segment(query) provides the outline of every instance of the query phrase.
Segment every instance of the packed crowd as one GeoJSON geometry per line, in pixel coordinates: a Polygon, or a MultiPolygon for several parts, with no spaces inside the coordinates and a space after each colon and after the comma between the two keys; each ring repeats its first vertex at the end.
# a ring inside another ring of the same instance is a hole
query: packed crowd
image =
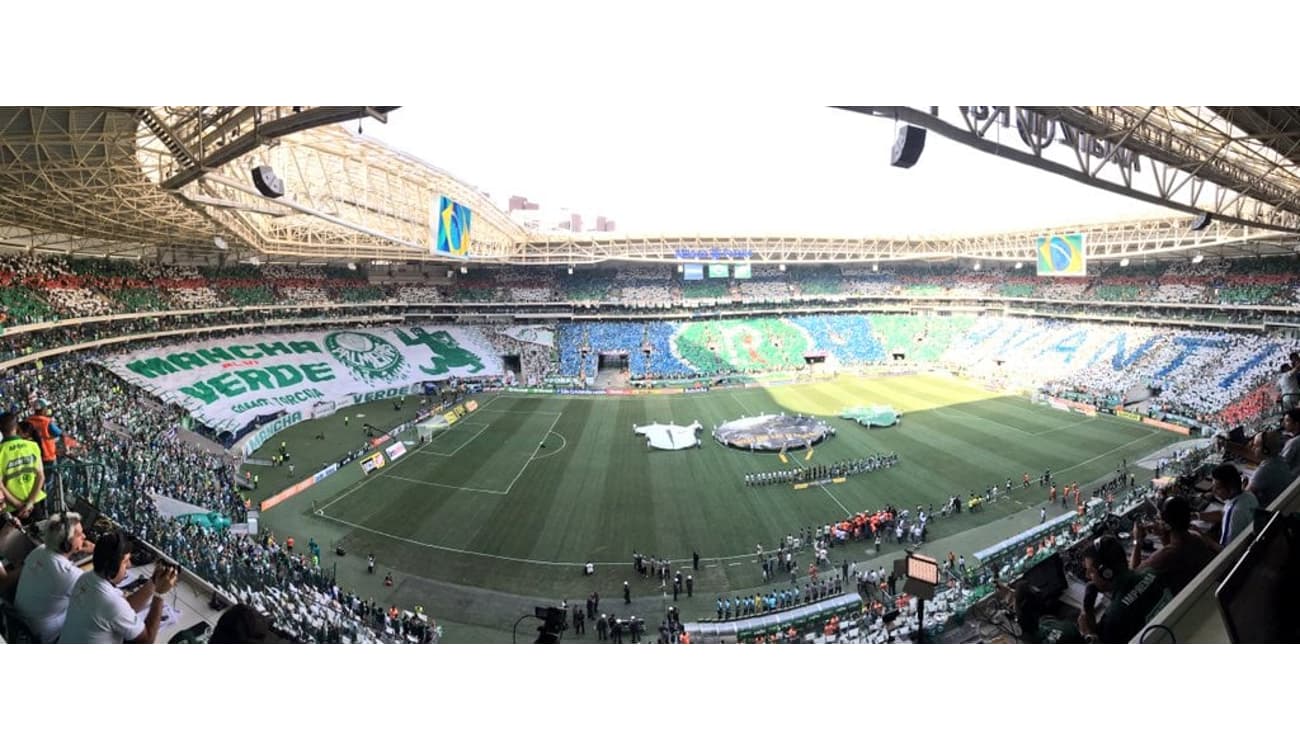
{"type": "Polygon", "coordinates": [[[1183,303],[1287,306],[1300,300],[1300,270],[1290,257],[1108,266],[1087,278],[1039,278],[1029,269],[993,268],[976,271],[958,265],[865,267],[799,266],[787,272],[767,265],[752,266],[752,279],[685,281],[670,266],[650,265],[610,268],[481,268],[447,278],[441,266],[397,276],[385,268],[351,269],[334,266],[269,264],[214,268],[65,258],[61,256],[0,254],[0,277],[10,289],[0,296],[9,324],[147,310],[216,308],[234,305],[301,304],[396,300],[420,305],[448,301],[537,303],[555,300],[614,303],[632,307],[666,307],[692,300],[780,302],[793,299],[845,299],[856,297],[1034,298],[1047,300],[1140,303],[1183,303]]]}
{"type": "MultiPolygon", "coordinates": [[[[418,612],[402,615],[340,590],[320,566],[319,548],[306,555],[281,546],[268,533],[257,539],[232,532],[227,525],[205,526],[162,515],[150,497],[162,495],[226,515],[237,523],[245,521],[247,505],[234,483],[234,467],[219,454],[208,452],[181,437],[175,427],[182,415],[174,407],[165,407],[86,360],[70,357],[40,370],[8,371],[2,383],[2,400],[12,413],[48,413],[63,437],[63,468],[50,471],[77,481],[76,467],[91,466],[99,510],[230,596],[267,614],[278,630],[293,639],[314,642],[436,641],[437,628],[418,612]]],[[[68,492],[81,497],[93,487],[68,485],[68,492]]]]}

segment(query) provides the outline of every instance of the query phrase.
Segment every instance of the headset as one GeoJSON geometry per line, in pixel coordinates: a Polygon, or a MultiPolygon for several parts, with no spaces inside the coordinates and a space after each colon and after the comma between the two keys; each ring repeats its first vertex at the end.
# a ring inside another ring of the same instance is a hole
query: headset
{"type": "Polygon", "coordinates": [[[59,541],[57,551],[62,554],[67,554],[73,552],[72,531],[73,527],[81,523],[81,515],[74,512],[65,512],[50,518],[46,533],[47,537],[52,532],[57,532],[59,541]]]}
{"type": "Polygon", "coordinates": [[[1116,559],[1123,557],[1123,549],[1116,538],[1108,536],[1102,536],[1094,539],[1094,547],[1096,554],[1092,556],[1095,562],[1099,574],[1103,580],[1110,581],[1116,577],[1117,573],[1114,563],[1116,559]]]}

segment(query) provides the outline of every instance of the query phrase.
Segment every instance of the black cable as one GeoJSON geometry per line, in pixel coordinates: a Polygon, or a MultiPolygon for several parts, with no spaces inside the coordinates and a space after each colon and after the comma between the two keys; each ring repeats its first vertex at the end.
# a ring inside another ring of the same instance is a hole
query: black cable
{"type": "Polygon", "coordinates": [[[527,614],[518,619],[514,624],[512,628],[512,643],[517,644],[517,627],[523,620],[531,617],[537,619],[535,615],[527,614]]]}
{"type": "Polygon", "coordinates": [[[1164,625],[1158,623],[1149,625],[1144,629],[1138,639],[1139,643],[1145,645],[1147,635],[1154,630],[1162,630],[1168,633],[1171,643],[1177,644],[1176,636],[1170,628],[1164,625]]]}

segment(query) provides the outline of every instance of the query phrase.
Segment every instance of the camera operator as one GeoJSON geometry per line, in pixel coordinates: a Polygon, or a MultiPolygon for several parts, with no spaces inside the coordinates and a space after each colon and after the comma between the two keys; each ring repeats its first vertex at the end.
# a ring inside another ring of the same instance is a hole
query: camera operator
{"type": "Polygon", "coordinates": [[[177,569],[160,561],[155,567],[151,582],[146,584],[136,596],[143,592],[152,593],[148,611],[143,620],[117,586],[127,575],[133,543],[122,530],[115,530],[99,538],[93,557],[93,570],[82,575],[74,585],[60,643],[153,643],[158,635],[165,594],[172,590],[177,580],[177,569]]]}
{"type": "Polygon", "coordinates": [[[1192,514],[1190,505],[1185,498],[1175,496],[1166,499],[1161,509],[1159,522],[1148,524],[1135,522],[1133,529],[1134,546],[1130,560],[1130,567],[1136,571],[1149,569],[1155,571],[1172,594],[1179,593],[1222,549],[1217,543],[1191,530],[1190,525],[1192,514]],[[1143,541],[1150,534],[1158,535],[1163,546],[1143,561],[1143,541]]]}

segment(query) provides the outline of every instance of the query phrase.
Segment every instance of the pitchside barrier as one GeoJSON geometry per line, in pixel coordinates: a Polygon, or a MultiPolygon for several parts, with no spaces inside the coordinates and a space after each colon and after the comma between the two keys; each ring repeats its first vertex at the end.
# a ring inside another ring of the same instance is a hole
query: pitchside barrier
{"type": "MultiPolygon", "coordinates": [[[[329,465],[314,474],[261,502],[260,509],[266,511],[297,494],[322,481],[337,472],[340,468],[354,460],[354,454],[338,462],[329,465]]],[[[368,454],[362,459],[362,469],[365,474],[397,460],[408,453],[404,444],[399,439],[381,451],[368,454]],[[368,461],[371,468],[365,467],[368,461]],[[377,461],[380,466],[374,466],[377,461]]],[[[382,436],[381,444],[417,424],[419,420],[428,416],[431,411],[421,410],[414,419],[394,427],[382,436]]],[[[455,407],[470,413],[478,408],[477,402],[471,401],[455,407]]],[[[440,410],[445,407],[439,406],[434,410],[440,410]]]]}
{"type": "Polygon", "coordinates": [[[1040,393],[1033,398],[1035,403],[1045,404],[1057,410],[1083,414],[1089,416],[1096,416],[1099,411],[1130,421],[1137,422],[1178,434],[1188,436],[1198,432],[1203,433],[1207,428],[1202,424],[1194,420],[1168,415],[1163,419],[1157,419],[1120,408],[1099,408],[1093,405],[1040,393]]]}

